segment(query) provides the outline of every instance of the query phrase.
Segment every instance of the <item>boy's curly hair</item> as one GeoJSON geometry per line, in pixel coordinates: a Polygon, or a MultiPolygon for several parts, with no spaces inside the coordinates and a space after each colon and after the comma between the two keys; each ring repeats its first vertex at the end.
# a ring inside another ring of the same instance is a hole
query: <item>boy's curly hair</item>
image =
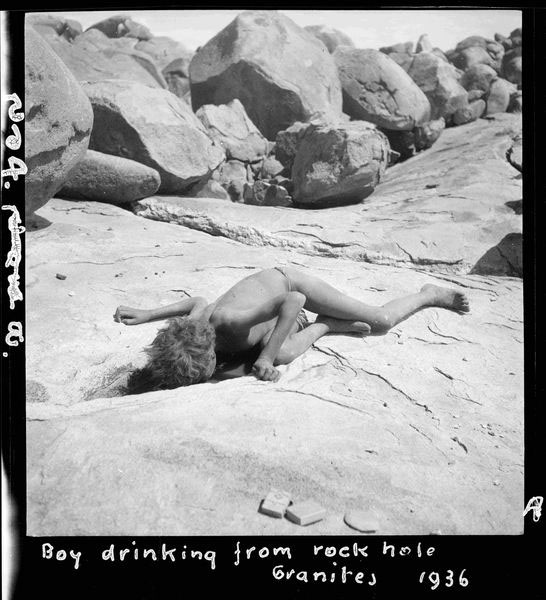
{"type": "Polygon", "coordinates": [[[164,389],[171,389],[208,380],[212,376],[216,365],[215,342],[215,330],[208,322],[190,319],[186,317],[176,317],[169,320],[166,326],[159,331],[151,345],[144,349],[149,359],[146,366],[133,372],[128,379],[127,386],[128,393],[132,394],[164,389]]]}

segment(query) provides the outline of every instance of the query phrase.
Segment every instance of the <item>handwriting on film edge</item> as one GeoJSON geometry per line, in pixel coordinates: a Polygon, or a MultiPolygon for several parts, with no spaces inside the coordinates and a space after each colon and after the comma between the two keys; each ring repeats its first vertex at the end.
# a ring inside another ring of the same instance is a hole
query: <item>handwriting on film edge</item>
{"type": "MultiPolygon", "coordinates": [[[[7,290],[10,301],[10,310],[14,310],[16,301],[23,301],[23,294],[20,288],[19,268],[22,254],[21,234],[25,232],[25,227],[21,225],[21,220],[19,212],[16,206],[9,204],[1,206],[2,210],[9,210],[13,213],[8,220],[8,228],[11,234],[11,245],[4,267],[13,269],[12,273],[8,275],[8,286],[7,290]]],[[[23,107],[17,93],[6,95],[5,100],[12,102],[8,109],[8,116],[12,122],[11,126],[12,134],[8,136],[5,141],[6,147],[12,151],[20,150],[21,142],[21,134],[19,128],[16,124],[24,119],[24,112],[16,112],[23,107]]],[[[9,190],[11,183],[4,180],[10,177],[16,182],[19,176],[24,176],[27,172],[27,165],[19,158],[11,155],[8,159],[9,169],[1,170],[2,185],[5,190],[9,190]]],[[[24,342],[22,322],[12,320],[8,325],[8,331],[4,341],[10,346],[18,346],[20,342],[24,342]]]]}
{"type": "Polygon", "coordinates": [[[22,226],[20,216],[17,208],[12,205],[3,205],[1,210],[11,210],[12,214],[8,220],[8,228],[11,233],[11,247],[7,255],[5,266],[8,268],[13,268],[13,273],[8,276],[8,295],[10,299],[10,309],[13,310],[15,306],[15,301],[19,300],[23,300],[23,295],[19,286],[19,269],[21,258],[22,245],[20,236],[26,229],[22,226]]]}
{"type": "MultiPolygon", "coordinates": [[[[272,572],[273,577],[278,580],[292,578],[306,582],[310,580],[328,582],[338,581],[344,583],[351,581],[362,583],[366,582],[370,585],[376,585],[376,575],[370,571],[353,571],[333,560],[329,571],[312,571],[291,569],[285,564],[293,559],[293,552],[290,546],[258,547],[252,546],[242,549],[238,540],[233,551],[232,564],[236,567],[253,559],[278,558],[280,563],[274,566],[272,572]]],[[[120,548],[113,543],[103,549],[99,555],[102,560],[110,563],[136,561],[143,559],[150,561],[169,561],[174,563],[178,560],[195,559],[207,562],[210,569],[216,570],[217,551],[189,549],[185,544],[181,550],[162,542],[157,548],[139,548],[133,540],[130,547],[120,548]]],[[[356,543],[340,547],[318,544],[314,544],[312,557],[316,558],[347,559],[360,559],[369,557],[369,546],[356,543]]],[[[431,557],[436,551],[432,545],[424,548],[420,542],[413,548],[409,546],[398,546],[383,541],[381,556],[393,558],[400,556],[431,557]]],[[[43,543],[41,547],[42,558],[48,560],[64,561],[72,558],[74,569],[78,569],[82,558],[82,551],[58,549],[49,543],[43,543]]]]}

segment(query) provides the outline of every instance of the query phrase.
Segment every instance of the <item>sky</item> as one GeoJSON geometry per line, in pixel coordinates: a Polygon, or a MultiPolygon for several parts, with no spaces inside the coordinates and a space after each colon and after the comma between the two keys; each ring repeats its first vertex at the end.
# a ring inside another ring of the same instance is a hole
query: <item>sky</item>
{"type": "MultiPolygon", "coordinates": [[[[496,32],[506,35],[521,25],[521,12],[516,10],[457,10],[422,9],[412,10],[279,10],[301,26],[323,24],[339,29],[348,35],[359,48],[378,48],[396,43],[417,40],[421,34],[427,33],[433,46],[445,51],[451,49],[461,40],[471,35],[480,35],[492,39],[496,32]]],[[[182,43],[191,51],[203,45],[234,19],[242,10],[126,10],[122,13],[130,15],[134,20],[147,26],[155,36],[168,36],[182,43]]],[[[85,29],[103,19],[120,13],[120,11],[91,11],[87,12],[60,12],[56,14],[79,21],[85,29]]]]}

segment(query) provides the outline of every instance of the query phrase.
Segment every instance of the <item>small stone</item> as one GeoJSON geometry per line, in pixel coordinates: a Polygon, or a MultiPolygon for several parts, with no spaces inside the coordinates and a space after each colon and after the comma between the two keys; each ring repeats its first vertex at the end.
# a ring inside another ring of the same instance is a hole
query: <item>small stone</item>
{"type": "Polygon", "coordinates": [[[344,518],[345,523],[351,528],[364,533],[373,533],[379,529],[379,525],[372,513],[364,511],[352,510],[345,513],[344,518]]]}
{"type": "Polygon", "coordinates": [[[75,296],[75,292],[71,291],[70,292],[69,290],[68,295],[72,297],[75,296]]]}
{"type": "Polygon", "coordinates": [[[261,179],[268,179],[273,178],[279,175],[283,171],[284,167],[278,160],[271,156],[265,158],[262,164],[261,171],[261,179]]]}
{"type": "Polygon", "coordinates": [[[227,190],[217,181],[209,180],[202,184],[192,190],[191,194],[196,197],[205,198],[215,198],[225,200],[231,200],[230,196],[227,190]]]}
{"type": "Polygon", "coordinates": [[[308,500],[290,506],[286,511],[286,515],[289,520],[299,525],[304,526],[317,522],[323,519],[327,511],[314,501],[312,500],[308,500]]]}
{"type": "Polygon", "coordinates": [[[500,484],[499,480],[494,480],[493,483],[494,486],[499,486],[500,484]]]}
{"type": "Polygon", "coordinates": [[[288,492],[274,488],[272,488],[260,505],[259,511],[263,514],[277,518],[282,518],[291,502],[291,496],[288,492]]]}
{"type": "Polygon", "coordinates": [[[67,277],[66,275],[59,273],[57,273],[56,276],[57,279],[61,280],[65,280],[67,277]]]}

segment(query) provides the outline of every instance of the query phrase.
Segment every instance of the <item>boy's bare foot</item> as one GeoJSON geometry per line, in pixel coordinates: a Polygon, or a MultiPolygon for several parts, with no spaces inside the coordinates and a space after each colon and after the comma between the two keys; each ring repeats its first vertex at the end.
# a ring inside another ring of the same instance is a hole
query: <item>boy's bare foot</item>
{"type": "Polygon", "coordinates": [[[427,284],[422,287],[420,291],[427,294],[430,299],[430,306],[440,307],[460,312],[468,312],[470,311],[468,300],[464,294],[454,289],[442,287],[431,284],[427,284]]]}
{"type": "Polygon", "coordinates": [[[367,323],[359,321],[354,321],[338,319],[321,315],[317,317],[315,322],[325,324],[328,328],[330,333],[346,333],[363,336],[371,333],[371,327],[367,323]]]}

